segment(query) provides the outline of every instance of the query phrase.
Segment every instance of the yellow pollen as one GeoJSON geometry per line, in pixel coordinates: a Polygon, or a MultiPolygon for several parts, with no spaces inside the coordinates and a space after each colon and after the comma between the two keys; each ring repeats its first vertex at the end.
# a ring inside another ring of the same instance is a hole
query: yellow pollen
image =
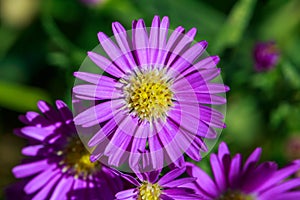
{"type": "Polygon", "coordinates": [[[100,168],[100,166],[99,162],[91,162],[90,159],[90,154],[86,149],[80,140],[76,138],[72,138],[69,143],[63,151],[62,155],[64,156],[62,163],[63,164],[65,165],[64,170],[67,171],[71,171],[76,177],[81,176],[86,177],[94,172],[98,169],[100,168]]]}
{"type": "Polygon", "coordinates": [[[156,183],[157,184],[153,184],[148,182],[143,182],[141,186],[139,187],[139,191],[138,200],[159,200],[160,198],[161,190],[160,186],[156,183]]]}
{"type": "Polygon", "coordinates": [[[143,72],[137,72],[129,77],[128,80],[119,81],[125,84],[123,91],[124,91],[127,108],[134,114],[142,121],[146,120],[150,122],[156,119],[165,119],[168,111],[173,104],[172,100],[173,96],[173,92],[170,90],[171,82],[165,76],[164,71],[160,70],[151,70],[143,72]]]}

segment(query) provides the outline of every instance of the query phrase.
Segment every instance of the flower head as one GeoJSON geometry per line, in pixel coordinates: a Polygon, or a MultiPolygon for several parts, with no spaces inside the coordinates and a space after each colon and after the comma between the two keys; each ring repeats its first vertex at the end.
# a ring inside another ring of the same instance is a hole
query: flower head
{"type": "Polygon", "coordinates": [[[255,67],[256,71],[260,72],[261,71],[267,71],[275,67],[278,61],[280,54],[276,44],[274,41],[271,41],[267,42],[261,42],[256,44],[253,51],[253,55],[255,63],[255,67]]]}
{"type": "Polygon", "coordinates": [[[300,169],[300,161],[295,161],[291,164],[281,169],[278,169],[277,164],[273,162],[265,162],[258,164],[261,153],[261,148],[258,148],[249,156],[244,164],[242,164],[242,155],[236,154],[232,159],[226,143],[220,143],[218,154],[211,154],[210,160],[212,171],[214,175],[214,179],[213,179],[197,166],[191,163],[187,163],[187,173],[193,177],[197,177],[194,187],[197,188],[197,194],[201,195],[203,200],[268,200],[270,199],[275,200],[298,199],[300,198],[300,192],[295,190],[300,186],[300,178],[285,179],[300,169]]]}
{"type": "MultiPolygon", "coordinates": [[[[101,31],[98,36],[103,53],[88,52],[88,57],[106,74],[98,74],[86,72],[78,72],[74,74],[81,82],[73,87],[74,97],[90,102],[89,106],[84,112],[78,112],[76,106],[74,108],[77,115],[74,120],[79,127],[99,127],[88,143],[89,147],[95,147],[92,158],[93,160],[104,157],[108,157],[108,164],[115,166],[126,164],[133,168],[156,170],[162,169],[164,165],[176,162],[185,153],[194,160],[201,160],[200,152],[208,149],[204,139],[214,139],[218,136],[217,131],[225,127],[223,113],[212,107],[214,105],[224,105],[227,99],[220,95],[224,93],[230,89],[221,83],[215,82],[215,78],[219,77],[221,70],[215,67],[219,60],[218,56],[213,56],[201,58],[207,46],[207,42],[203,41],[192,44],[196,31],[195,27],[186,33],[183,27],[178,27],[172,32],[168,31],[169,21],[167,17],[161,19],[155,15],[149,32],[146,28],[143,20],[133,21],[131,32],[127,32],[119,22],[112,23],[115,43],[101,31]],[[82,80],[88,83],[82,84],[82,80]],[[152,168],[147,166],[152,164],[152,168]]],[[[84,71],[86,65],[82,65],[84,71]]]]}
{"type": "Polygon", "coordinates": [[[44,101],[39,101],[38,106],[43,115],[33,112],[27,112],[25,116],[21,116],[20,119],[26,126],[16,130],[16,134],[29,140],[29,146],[22,149],[22,153],[30,158],[25,159],[23,163],[13,168],[13,173],[16,178],[26,178],[27,181],[24,187],[24,191],[35,199],[45,199],[49,198],[58,199],[87,199],[91,198],[96,199],[113,199],[115,193],[122,189],[122,183],[121,178],[117,176],[107,167],[97,162],[92,163],[89,158],[90,154],[83,145],[77,134],[73,121],[72,114],[64,102],[58,100],[56,103],[57,110],[52,107],[44,101]]]}
{"type": "Polygon", "coordinates": [[[191,183],[196,179],[191,177],[175,179],[185,172],[185,168],[176,168],[167,173],[163,177],[159,178],[160,171],[154,171],[146,173],[137,174],[138,179],[136,179],[130,175],[122,174],[123,178],[127,180],[133,184],[134,188],[129,189],[116,193],[116,199],[119,200],[135,199],[140,200],[158,200],[171,199],[175,200],[184,199],[197,199],[199,198],[191,187],[181,187],[185,184],[191,183]]]}

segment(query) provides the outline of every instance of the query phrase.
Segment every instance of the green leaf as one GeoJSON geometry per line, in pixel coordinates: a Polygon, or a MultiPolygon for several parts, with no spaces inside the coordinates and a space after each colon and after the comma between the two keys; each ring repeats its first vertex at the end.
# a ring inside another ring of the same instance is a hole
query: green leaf
{"type": "Polygon", "coordinates": [[[240,0],[235,4],[230,13],[226,21],[219,31],[215,41],[213,45],[213,50],[221,54],[223,50],[228,47],[232,47],[238,44],[242,37],[248,24],[253,12],[256,2],[256,0],[240,0]]]}
{"type": "Polygon", "coordinates": [[[296,67],[291,64],[290,62],[286,61],[284,61],[281,68],[283,72],[284,76],[291,85],[293,87],[296,89],[300,89],[300,74],[296,67]]]}
{"type": "Polygon", "coordinates": [[[217,33],[220,26],[224,23],[225,15],[221,12],[207,4],[203,2],[195,0],[166,0],[162,1],[154,0],[155,1],[141,0],[128,1],[120,0],[111,0],[105,5],[105,9],[111,13],[113,13],[114,18],[118,19],[120,21],[128,28],[130,28],[131,20],[141,18],[145,20],[147,26],[150,27],[152,19],[154,15],[159,15],[160,17],[167,16],[170,18],[170,29],[174,29],[178,26],[182,26],[186,29],[189,29],[193,27],[197,28],[199,33],[196,35],[197,40],[201,39],[207,40],[209,43],[213,41],[213,37],[217,33]]]}
{"type": "Polygon", "coordinates": [[[47,93],[41,89],[33,87],[21,85],[15,83],[0,81],[0,106],[20,112],[24,112],[30,110],[35,110],[37,109],[36,105],[39,100],[44,100],[49,102],[50,99],[47,93]]]}
{"type": "Polygon", "coordinates": [[[229,102],[226,117],[226,125],[227,123],[226,129],[223,130],[224,139],[229,142],[232,142],[235,146],[239,146],[241,148],[248,147],[254,144],[254,143],[259,137],[259,132],[261,128],[261,116],[255,98],[245,93],[241,93],[241,94],[233,96],[232,98],[227,101],[229,102]]]}

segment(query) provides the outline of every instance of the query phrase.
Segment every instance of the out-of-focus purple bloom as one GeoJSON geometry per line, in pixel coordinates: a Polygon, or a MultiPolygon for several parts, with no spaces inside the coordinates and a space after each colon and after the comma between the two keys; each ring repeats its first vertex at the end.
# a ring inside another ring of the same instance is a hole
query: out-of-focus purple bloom
{"type": "Polygon", "coordinates": [[[23,160],[23,163],[13,168],[13,173],[16,178],[25,178],[28,180],[24,186],[24,191],[34,199],[40,200],[41,199],[114,199],[115,194],[122,189],[122,183],[121,178],[114,174],[111,169],[97,162],[93,163],[89,160],[90,155],[81,142],[77,134],[73,121],[72,113],[63,101],[57,100],[56,105],[57,109],[55,109],[45,102],[41,101],[37,104],[43,115],[35,112],[27,112],[25,116],[20,116],[20,120],[27,126],[16,130],[16,134],[29,140],[29,146],[22,149],[22,154],[30,157],[23,160]]]}
{"type": "Polygon", "coordinates": [[[232,159],[226,143],[220,143],[218,154],[211,154],[210,161],[214,179],[211,178],[208,174],[192,163],[187,163],[187,173],[193,177],[197,177],[196,182],[188,185],[197,188],[196,192],[201,195],[203,200],[293,200],[300,199],[300,192],[299,188],[300,184],[300,178],[296,178],[286,179],[300,169],[300,160],[296,160],[289,165],[279,170],[276,163],[272,162],[265,162],[258,164],[261,153],[261,148],[255,149],[251,155],[247,159],[243,165],[242,162],[242,158],[241,154],[236,154],[232,159]]]}
{"type": "Polygon", "coordinates": [[[102,3],[107,0],[79,0],[83,3],[89,5],[97,5],[102,3]]]}
{"type": "Polygon", "coordinates": [[[216,105],[222,105],[226,103],[226,98],[221,95],[230,89],[222,83],[211,82],[221,74],[216,66],[219,61],[219,56],[212,56],[201,58],[207,46],[207,41],[202,41],[192,44],[197,29],[193,28],[186,33],[183,27],[177,27],[173,32],[169,31],[169,20],[167,16],[161,19],[156,15],[148,32],[143,19],[132,22],[132,32],[127,32],[119,22],[112,23],[112,27],[116,43],[102,32],[98,34],[99,41],[107,56],[92,52],[88,53],[89,58],[100,68],[110,75],[96,74],[85,72],[75,72],[75,77],[88,83],[74,86],[73,91],[75,97],[89,102],[91,106],[84,111],[79,113],[74,119],[76,125],[86,127],[100,126],[98,130],[88,143],[89,147],[95,147],[92,157],[93,161],[103,156],[108,156],[108,165],[119,166],[124,163],[129,164],[131,168],[135,168],[139,165],[142,169],[149,165],[141,161],[150,159],[151,164],[155,170],[162,169],[164,164],[176,163],[177,167],[182,165],[176,162],[185,153],[194,160],[200,161],[201,157],[200,152],[208,150],[204,138],[213,139],[217,137],[216,129],[221,129],[225,127],[223,114],[211,106],[216,105]]]}
{"type": "Polygon", "coordinates": [[[268,42],[260,42],[256,44],[254,48],[253,55],[255,63],[255,70],[259,72],[263,71],[267,71],[275,67],[278,61],[280,54],[279,50],[277,47],[276,43],[274,41],[270,41],[268,42]]]}
{"type": "Polygon", "coordinates": [[[177,168],[172,170],[159,179],[160,171],[161,170],[144,173],[137,174],[138,179],[126,174],[121,174],[122,177],[128,181],[133,184],[134,188],[129,189],[116,193],[116,200],[160,200],[158,199],[165,200],[178,200],[199,199],[199,196],[195,194],[194,186],[190,187],[183,187],[182,185],[194,182],[196,178],[190,177],[175,179],[185,172],[185,168],[177,168]]]}

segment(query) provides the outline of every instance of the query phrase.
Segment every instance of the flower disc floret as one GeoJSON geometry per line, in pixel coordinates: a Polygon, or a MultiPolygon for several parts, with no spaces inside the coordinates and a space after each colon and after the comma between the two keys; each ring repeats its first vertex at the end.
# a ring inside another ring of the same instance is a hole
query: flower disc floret
{"type": "Polygon", "coordinates": [[[139,193],[138,200],[158,200],[161,198],[159,198],[161,193],[161,189],[159,185],[157,183],[153,184],[149,182],[146,181],[142,183],[139,189],[139,193]]]}
{"type": "Polygon", "coordinates": [[[151,122],[154,120],[161,119],[165,120],[168,111],[173,104],[172,102],[173,94],[170,88],[171,83],[172,82],[165,77],[165,73],[161,70],[153,69],[155,70],[137,71],[129,76],[127,80],[123,78],[121,82],[125,85],[124,86],[123,91],[125,95],[125,99],[127,107],[129,110],[129,112],[139,117],[140,121],[148,120],[146,121],[151,122]]]}

